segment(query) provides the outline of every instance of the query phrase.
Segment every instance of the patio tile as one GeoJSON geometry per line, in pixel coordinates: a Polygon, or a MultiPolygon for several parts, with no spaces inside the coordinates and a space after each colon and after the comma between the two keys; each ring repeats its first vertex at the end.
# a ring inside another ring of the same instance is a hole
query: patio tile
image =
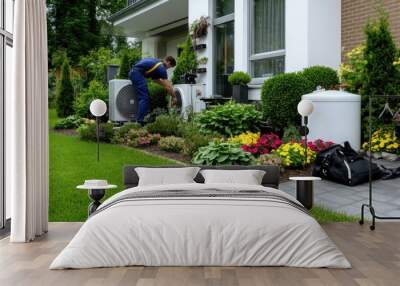
{"type": "MultiPolygon", "coordinates": [[[[355,215],[359,216],[361,211],[361,205],[364,203],[368,203],[369,195],[369,187],[368,183],[352,187],[339,184],[329,181],[324,180],[322,181],[315,182],[314,189],[314,200],[315,204],[323,206],[339,212],[343,212],[351,215],[355,215]]],[[[373,182],[373,205],[376,209],[377,214],[383,216],[400,216],[400,177],[392,180],[380,180],[373,182]]],[[[286,182],[280,185],[280,189],[294,196],[296,193],[296,187],[294,182],[286,182]]],[[[370,218],[369,211],[366,211],[365,217],[370,218]]]]}

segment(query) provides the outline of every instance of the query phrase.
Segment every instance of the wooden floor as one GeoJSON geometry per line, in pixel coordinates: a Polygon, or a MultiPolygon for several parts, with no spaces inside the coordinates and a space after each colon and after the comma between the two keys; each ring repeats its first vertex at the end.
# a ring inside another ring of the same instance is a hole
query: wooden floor
{"type": "Polygon", "coordinates": [[[334,224],[324,225],[324,228],[354,266],[349,270],[327,269],[307,269],[276,267],[176,267],[172,268],[160,267],[135,267],[102,269],[50,271],[48,267],[51,262],[73,236],[80,227],[81,223],[51,223],[48,235],[30,244],[10,244],[7,238],[0,241],[0,286],[35,285],[69,286],[82,285],[132,285],[143,286],[164,285],[169,286],[192,285],[225,285],[229,286],[240,285],[244,286],[279,285],[344,285],[348,286],[355,285],[400,285],[400,223],[395,221],[390,223],[378,223],[376,232],[371,232],[367,226],[360,226],[356,224],[334,224]]]}

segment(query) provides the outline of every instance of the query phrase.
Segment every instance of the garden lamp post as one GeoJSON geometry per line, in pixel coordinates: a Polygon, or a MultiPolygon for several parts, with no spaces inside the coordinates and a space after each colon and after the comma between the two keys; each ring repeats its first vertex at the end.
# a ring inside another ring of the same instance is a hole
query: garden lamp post
{"type": "Polygon", "coordinates": [[[96,99],[92,101],[90,105],[90,111],[92,115],[96,117],[96,128],[97,148],[97,161],[99,162],[99,147],[100,127],[100,117],[101,117],[105,114],[107,110],[107,106],[105,102],[99,99],[96,99]]]}
{"type": "Polygon", "coordinates": [[[303,120],[303,127],[301,128],[302,132],[301,132],[305,139],[305,166],[307,165],[308,149],[307,134],[308,136],[309,130],[307,126],[308,124],[308,116],[313,112],[314,108],[312,101],[308,100],[301,100],[298,105],[297,107],[298,113],[302,116],[303,120]]]}

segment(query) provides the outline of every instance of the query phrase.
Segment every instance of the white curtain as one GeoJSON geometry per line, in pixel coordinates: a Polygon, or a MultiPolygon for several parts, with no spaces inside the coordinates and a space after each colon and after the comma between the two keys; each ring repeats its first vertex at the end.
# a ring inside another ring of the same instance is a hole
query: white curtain
{"type": "Polygon", "coordinates": [[[8,100],[9,109],[6,116],[7,132],[6,148],[7,152],[6,160],[7,168],[10,168],[6,180],[10,180],[7,186],[11,187],[11,233],[10,242],[27,242],[32,240],[46,232],[48,228],[48,118],[47,103],[48,99],[47,62],[47,32],[45,0],[17,0],[15,4],[14,33],[14,58],[15,62],[13,77],[14,93],[8,100]]]}

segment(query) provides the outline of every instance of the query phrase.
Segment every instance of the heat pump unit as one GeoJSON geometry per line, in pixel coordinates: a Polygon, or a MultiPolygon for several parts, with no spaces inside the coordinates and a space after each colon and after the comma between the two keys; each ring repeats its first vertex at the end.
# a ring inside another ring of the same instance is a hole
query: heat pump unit
{"type": "Polygon", "coordinates": [[[116,79],[109,82],[109,117],[110,121],[115,122],[120,122],[135,121],[138,109],[138,102],[132,84],[130,80],[124,80],[116,79]]]}

